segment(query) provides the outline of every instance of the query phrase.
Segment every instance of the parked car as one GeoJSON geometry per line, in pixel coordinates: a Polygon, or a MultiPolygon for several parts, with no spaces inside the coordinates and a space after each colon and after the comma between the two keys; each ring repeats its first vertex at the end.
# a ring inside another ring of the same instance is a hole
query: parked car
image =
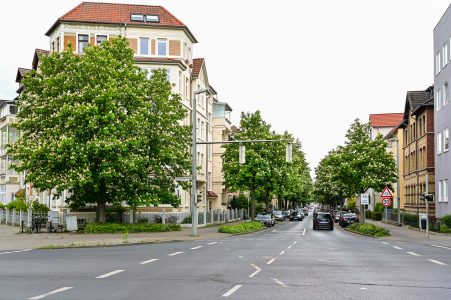
{"type": "Polygon", "coordinates": [[[282,211],[283,217],[286,219],[290,218],[291,211],[289,210],[284,210],[286,211],[282,211]]]}
{"type": "Polygon", "coordinates": [[[314,230],[321,229],[326,229],[333,230],[334,226],[334,222],[330,213],[322,212],[318,212],[314,218],[313,221],[313,228],[314,230]]]}
{"type": "Polygon", "coordinates": [[[338,223],[340,219],[341,216],[347,212],[341,211],[336,211],[334,217],[335,224],[336,223],[338,223]]]}
{"type": "Polygon", "coordinates": [[[276,221],[280,221],[282,222],[284,221],[284,217],[283,216],[282,211],[278,210],[274,210],[273,213],[276,220],[276,221]]]}
{"type": "Polygon", "coordinates": [[[292,211],[290,217],[290,221],[297,220],[302,221],[304,219],[304,215],[302,211],[300,210],[296,210],[298,211],[292,211]]]}
{"type": "Polygon", "coordinates": [[[351,224],[355,222],[359,222],[359,218],[358,217],[355,213],[345,213],[343,214],[342,214],[339,221],[339,225],[344,228],[351,224]]]}
{"type": "Polygon", "coordinates": [[[269,213],[267,214],[257,214],[255,221],[259,221],[261,223],[266,226],[271,227],[275,225],[275,219],[273,215],[269,213]]]}

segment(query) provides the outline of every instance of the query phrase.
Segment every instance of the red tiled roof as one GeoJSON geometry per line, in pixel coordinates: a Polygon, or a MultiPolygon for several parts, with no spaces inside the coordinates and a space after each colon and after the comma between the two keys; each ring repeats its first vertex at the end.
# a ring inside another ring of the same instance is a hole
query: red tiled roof
{"type": "Polygon", "coordinates": [[[217,198],[218,197],[217,194],[212,191],[207,191],[207,197],[210,198],[217,198]]]}
{"type": "Polygon", "coordinates": [[[384,114],[370,114],[369,117],[370,126],[373,127],[391,127],[398,126],[401,122],[403,119],[403,113],[388,113],[384,114]]]}
{"type": "Polygon", "coordinates": [[[162,6],[139,5],[130,4],[83,2],[59,18],[46,33],[48,37],[61,21],[74,22],[101,23],[104,24],[124,24],[146,26],[153,27],[157,26],[164,27],[177,27],[187,29],[188,33],[193,39],[194,42],[197,42],[185,24],[178,19],[162,6]],[[130,18],[132,14],[155,15],[159,15],[159,22],[143,22],[131,21],[130,18]]]}
{"type": "Polygon", "coordinates": [[[193,67],[192,76],[193,78],[197,78],[199,76],[200,72],[201,69],[204,62],[204,58],[196,58],[194,59],[193,60],[193,67]]]}

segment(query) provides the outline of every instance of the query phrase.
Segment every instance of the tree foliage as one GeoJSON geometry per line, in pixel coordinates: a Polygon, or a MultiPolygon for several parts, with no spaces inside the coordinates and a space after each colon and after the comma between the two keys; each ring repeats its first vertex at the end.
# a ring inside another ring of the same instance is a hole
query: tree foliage
{"type": "Polygon", "coordinates": [[[164,70],[155,70],[150,81],[145,72],[135,65],[133,53],[124,38],[116,38],[111,43],[105,42],[98,46],[86,47],[84,55],[76,55],[70,50],[41,58],[40,69],[24,79],[25,90],[18,101],[19,109],[17,126],[22,133],[18,142],[9,146],[8,151],[19,163],[14,166],[17,171],[26,171],[26,180],[41,190],[54,189],[59,193],[65,190],[71,191],[68,201],[80,207],[87,203],[97,203],[100,221],[105,222],[105,205],[127,201],[131,206],[157,204],[163,200],[177,206],[178,202],[173,192],[175,176],[183,176],[189,172],[190,161],[186,153],[190,142],[189,128],[179,125],[185,113],[177,95],[171,93],[171,88],[164,70]]]}

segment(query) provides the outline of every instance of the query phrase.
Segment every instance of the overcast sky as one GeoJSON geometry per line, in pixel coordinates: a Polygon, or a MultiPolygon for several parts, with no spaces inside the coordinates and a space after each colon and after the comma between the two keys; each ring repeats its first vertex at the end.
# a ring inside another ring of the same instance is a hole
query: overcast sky
{"type": "MultiPolygon", "coordinates": [[[[110,2],[162,5],[188,26],[199,42],[194,48],[194,57],[205,57],[210,84],[217,90],[220,101],[228,102],[233,109],[232,120],[237,125],[241,111],[261,111],[264,119],[279,133],[287,130],[302,141],[305,153],[312,169],[328,151],[343,143],[346,130],[355,118],[367,121],[369,114],[403,112],[407,90],[423,90],[433,83],[433,29],[449,5],[448,0],[323,0],[299,1],[287,0],[270,1],[155,0],[149,1],[135,0],[105,1],[110,2]]],[[[48,38],[44,34],[58,18],[81,2],[77,0],[0,1],[0,26],[2,30],[0,53],[0,99],[13,99],[18,85],[14,82],[18,67],[30,68],[35,48],[49,49],[48,38]]]]}

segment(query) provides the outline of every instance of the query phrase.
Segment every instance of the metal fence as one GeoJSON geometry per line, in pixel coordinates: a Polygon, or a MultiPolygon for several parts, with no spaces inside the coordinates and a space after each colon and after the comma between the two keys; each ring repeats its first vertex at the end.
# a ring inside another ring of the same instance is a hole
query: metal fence
{"type": "MultiPolygon", "coordinates": [[[[408,213],[401,211],[399,218],[400,218],[400,222],[398,222],[398,211],[391,209],[387,209],[387,215],[385,214],[385,210],[382,214],[383,222],[387,221],[393,223],[405,225],[412,227],[417,228],[425,229],[426,224],[425,221],[426,217],[425,214],[414,214],[408,213]]],[[[431,231],[440,232],[441,225],[440,221],[434,218],[429,217],[429,230],[431,231]]]]}
{"type": "MultiPolygon", "coordinates": [[[[4,224],[12,226],[22,226],[24,230],[32,232],[49,231],[63,231],[66,227],[66,223],[67,217],[76,216],[77,224],[78,229],[84,229],[87,224],[92,224],[97,222],[97,213],[92,211],[84,212],[63,210],[63,212],[35,213],[30,210],[26,211],[19,211],[4,209],[0,209],[0,224],[4,224]]],[[[141,212],[107,213],[106,220],[109,223],[122,223],[124,224],[145,223],[180,224],[185,227],[191,226],[192,222],[192,217],[190,212],[165,212],[164,210],[160,212],[141,212]]],[[[215,210],[198,212],[198,226],[204,226],[214,224],[218,224],[246,219],[249,217],[247,209],[234,209],[230,210],[215,210]]]]}

